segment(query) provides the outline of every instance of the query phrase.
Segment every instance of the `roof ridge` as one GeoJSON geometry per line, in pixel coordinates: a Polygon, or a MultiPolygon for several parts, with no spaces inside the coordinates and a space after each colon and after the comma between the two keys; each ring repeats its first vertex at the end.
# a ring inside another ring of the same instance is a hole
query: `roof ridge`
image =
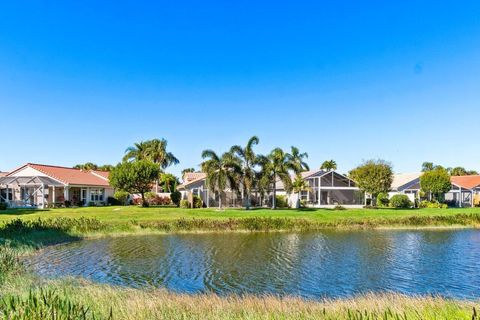
{"type": "MultiPolygon", "coordinates": [[[[68,182],[62,179],[61,179],[55,175],[50,173],[48,173],[44,171],[39,168],[32,167],[34,168],[34,169],[39,171],[47,175],[48,176],[52,177],[57,180],[63,183],[68,185],[68,182]]],[[[38,164],[37,164],[27,163],[27,166],[43,166],[38,164]]],[[[54,167],[56,166],[50,166],[46,165],[46,167],[54,167]]],[[[63,168],[61,167],[56,167],[58,168],[63,168]]]]}
{"type": "Polygon", "coordinates": [[[82,169],[70,167],[54,165],[50,165],[35,163],[28,163],[25,165],[30,165],[41,166],[55,168],[67,169],[79,171],[83,171],[82,169]]]}

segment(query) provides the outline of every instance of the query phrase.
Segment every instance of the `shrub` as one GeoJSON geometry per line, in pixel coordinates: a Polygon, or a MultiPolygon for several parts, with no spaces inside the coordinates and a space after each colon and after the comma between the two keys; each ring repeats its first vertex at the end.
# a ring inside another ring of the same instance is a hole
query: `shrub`
{"type": "Polygon", "coordinates": [[[420,208],[435,208],[444,209],[448,208],[448,204],[437,202],[439,201],[431,201],[423,200],[425,201],[421,201],[419,205],[420,208]]]}
{"type": "Polygon", "coordinates": [[[276,198],[276,206],[279,208],[286,208],[288,207],[288,203],[286,197],[282,195],[277,195],[276,198]]]}
{"type": "Polygon", "coordinates": [[[413,206],[413,204],[410,200],[407,195],[402,194],[398,194],[393,196],[392,197],[390,200],[390,206],[394,208],[409,208],[413,206]]]}
{"type": "Polygon", "coordinates": [[[193,208],[202,208],[203,204],[203,203],[202,199],[198,196],[194,196],[193,199],[193,208]]]}
{"type": "Polygon", "coordinates": [[[181,200],[180,203],[180,208],[190,208],[190,206],[189,201],[184,199],[185,200],[181,200]]]}
{"type": "Polygon", "coordinates": [[[97,203],[90,201],[88,204],[89,207],[93,207],[97,205],[95,204],[97,203]]]}
{"type": "Polygon", "coordinates": [[[6,210],[7,208],[8,207],[6,203],[0,203],[0,210],[6,210]]]}
{"type": "Polygon", "coordinates": [[[129,197],[129,193],[125,191],[116,191],[114,194],[114,198],[118,201],[120,205],[126,205],[129,197]]]}
{"type": "Polygon", "coordinates": [[[386,193],[379,193],[377,197],[377,205],[380,207],[388,207],[389,205],[390,200],[389,199],[389,195],[386,193]]]}
{"type": "Polygon", "coordinates": [[[177,191],[175,191],[171,193],[170,198],[173,204],[174,204],[178,207],[180,204],[181,199],[182,195],[181,192],[177,191]]]}
{"type": "Polygon", "coordinates": [[[340,205],[336,205],[334,208],[334,210],[346,210],[346,208],[340,205]]]}
{"type": "Polygon", "coordinates": [[[158,195],[154,192],[146,192],[144,196],[145,196],[146,201],[148,202],[156,197],[158,195]]]}
{"type": "Polygon", "coordinates": [[[71,201],[67,200],[64,201],[64,206],[67,208],[71,207],[71,201]]]}

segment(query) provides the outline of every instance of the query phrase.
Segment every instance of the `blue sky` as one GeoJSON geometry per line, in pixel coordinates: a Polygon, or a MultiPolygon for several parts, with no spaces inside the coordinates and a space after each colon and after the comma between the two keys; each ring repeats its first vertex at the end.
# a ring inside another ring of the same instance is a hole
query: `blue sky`
{"type": "Polygon", "coordinates": [[[171,150],[182,162],[171,172],[200,164],[200,152],[207,147],[223,152],[234,144],[243,144],[254,134],[261,138],[258,153],[266,153],[276,146],[287,148],[294,145],[309,153],[311,167],[317,167],[325,159],[335,159],[341,171],[347,171],[365,159],[381,158],[392,162],[397,172],[417,171],[423,161],[480,170],[480,141],[477,127],[480,117],[480,1],[409,1],[387,1],[168,1],[58,1],[0,2],[0,129],[1,133],[0,170],[9,170],[27,161],[68,166],[89,161],[100,164],[119,162],[126,147],[136,141],[159,137],[167,138],[171,150]]]}

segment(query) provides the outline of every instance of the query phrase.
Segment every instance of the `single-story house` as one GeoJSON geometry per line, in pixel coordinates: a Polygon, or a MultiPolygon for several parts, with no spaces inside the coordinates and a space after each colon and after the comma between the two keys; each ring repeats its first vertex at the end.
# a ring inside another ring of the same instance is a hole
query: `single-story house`
{"type": "MultiPolygon", "coordinates": [[[[365,197],[364,193],[360,191],[355,182],[347,177],[334,171],[325,171],[320,169],[301,173],[303,178],[309,183],[310,190],[300,193],[300,198],[308,207],[332,207],[339,205],[350,207],[362,207],[365,203],[365,197]]],[[[207,207],[218,206],[218,195],[213,195],[208,189],[206,185],[206,175],[203,173],[186,173],[183,179],[183,183],[177,188],[182,194],[182,199],[191,199],[192,195],[199,196],[207,207]]],[[[224,197],[226,198],[221,200],[225,206],[242,206],[242,202],[241,195],[226,189],[224,197]]],[[[276,194],[286,196],[288,202],[292,207],[296,202],[299,195],[287,193],[281,181],[277,181],[276,186],[276,194]]],[[[272,199],[260,199],[255,189],[252,196],[252,201],[258,205],[265,204],[272,199]]]]}
{"type": "Polygon", "coordinates": [[[65,201],[69,201],[72,205],[97,205],[106,204],[107,198],[113,196],[115,190],[109,185],[108,172],[94,170],[88,171],[77,169],[57,166],[27,163],[0,178],[0,201],[5,202],[11,207],[20,207],[43,208],[50,206],[64,205],[65,201]]]}
{"type": "Polygon", "coordinates": [[[420,177],[424,174],[420,172],[418,173],[409,173],[395,174],[394,177],[389,194],[390,199],[393,195],[400,194],[404,194],[408,196],[412,202],[420,198],[420,193],[421,189],[420,184],[420,177]]]}
{"type": "Polygon", "coordinates": [[[452,188],[449,192],[445,194],[445,201],[453,205],[460,207],[471,207],[477,204],[478,205],[480,201],[480,175],[471,175],[467,176],[452,176],[451,178],[452,188]]]}

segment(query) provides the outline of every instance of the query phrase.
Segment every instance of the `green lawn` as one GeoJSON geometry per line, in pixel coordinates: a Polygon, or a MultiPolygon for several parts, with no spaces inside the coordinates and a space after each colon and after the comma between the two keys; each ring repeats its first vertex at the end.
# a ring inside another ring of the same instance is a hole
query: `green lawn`
{"type": "Polygon", "coordinates": [[[325,223],[336,222],[347,219],[357,221],[369,221],[415,217],[426,217],[455,216],[461,214],[480,214],[480,208],[421,209],[356,209],[344,210],[316,209],[302,209],[298,210],[290,209],[275,210],[265,209],[257,209],[248,211],[240,209],[231,209],[220,211],[213,209],[188,209],[155,207],[147,208],[130,206],[126,207],[99,207],[71,208],[40,210],[12,210],[0,211],[0,223],[16,218],[27,219],[50,218],[62,217],[75,218],[83,217],[94,218],[106,223],[113,224],[128,222],[134,220],[138,222],[163,221],[177,220],[182,218],[189,219],[195,218],[221,220],[232,218],[250,218],[254,217],[271,218],[300,218],[312,221],[325,223]]]}

